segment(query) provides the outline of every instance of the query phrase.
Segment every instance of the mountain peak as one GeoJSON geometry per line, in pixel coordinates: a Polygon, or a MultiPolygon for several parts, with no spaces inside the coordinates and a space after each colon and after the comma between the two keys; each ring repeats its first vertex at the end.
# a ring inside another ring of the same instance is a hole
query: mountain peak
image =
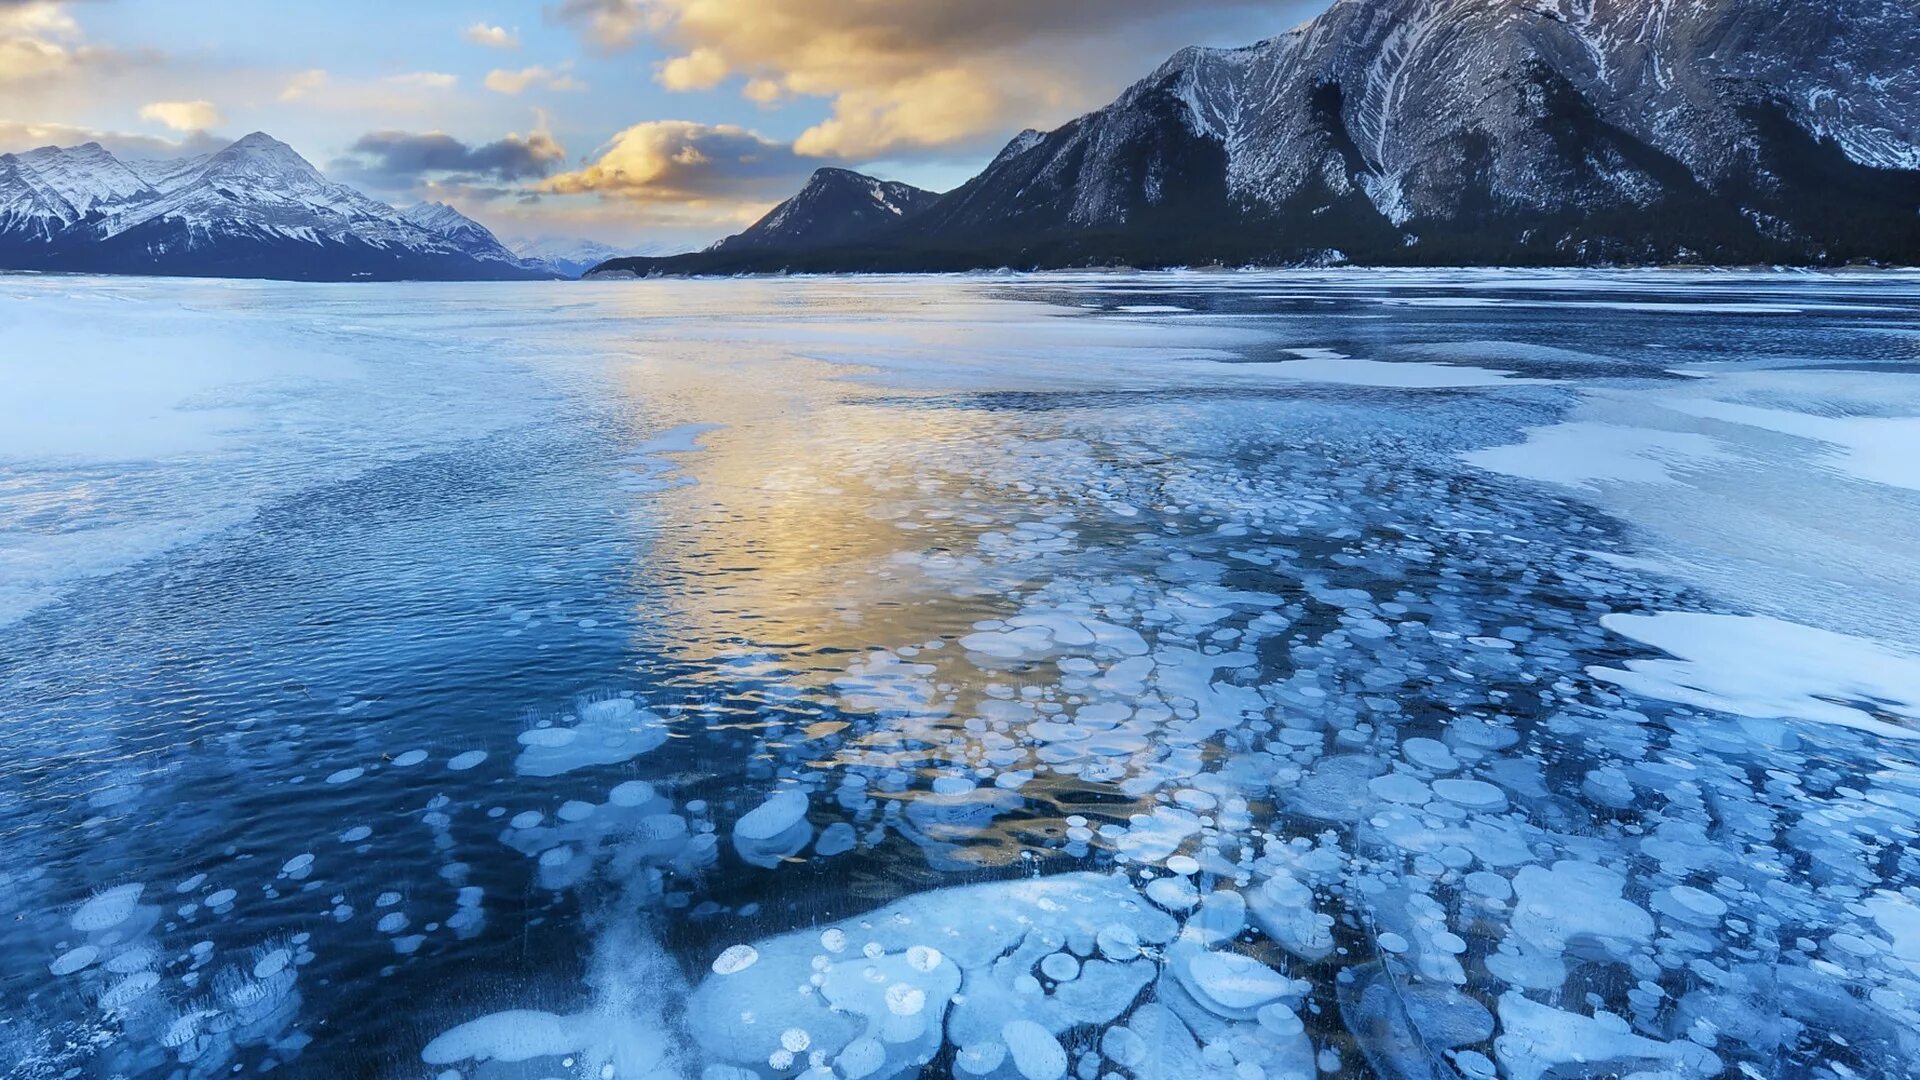
{"type": "Polygon", "coordinates": [[[719,242],[710,250],[729,251],[751,248],[800,249],[855,242],[876,230],[918,214],[939,198],[936,194],[895,181],[886,181],[843,168],[823,167],[816,170],[801,191],[741,233],[719,242]]]}

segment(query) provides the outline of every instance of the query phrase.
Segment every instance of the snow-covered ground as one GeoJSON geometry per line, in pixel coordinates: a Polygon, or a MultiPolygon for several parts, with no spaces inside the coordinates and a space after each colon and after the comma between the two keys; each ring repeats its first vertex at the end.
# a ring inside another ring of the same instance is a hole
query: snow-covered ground
{"type": "Polygon", "coordinates": [[[358,288],[0,278],[1,363],[29,390],[0,404],[0,580],[14,618],[0,639],[0,863],[0,1059],[24,1074],[224,1075],[235,1068],[440,1077],[1223,1077],[1910,1076],[1920,1052],[1920,521],[1920,277],[1392,272],[1116,275],[358,288]]]}

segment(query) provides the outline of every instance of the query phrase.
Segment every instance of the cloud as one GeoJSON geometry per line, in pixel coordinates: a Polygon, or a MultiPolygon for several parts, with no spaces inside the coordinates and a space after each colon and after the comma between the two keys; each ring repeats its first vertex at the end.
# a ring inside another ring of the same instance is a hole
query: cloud
{"type": "Polygon", "coordinates": [[[495,69],[486,76],[484,84],[487,88],[501,94],[517,95],[530,88],[543,88],[554,91],[584,91],[588,86],[569,75],[566,64],[557,69],[552,69],[542,66],[533,66],[518,70],[495,69]]]}
{"type": "Polygon", "coordinates": [[[0,84],[35,81],[67,74],[81,65],[90,53],[80,44],[81,29],[60,4],[44,0],[10,0],[0,4],[0,84]]]}
{"type": "Polygon", "coordinates": [[[458,76],[451,74],[435,72],[413,72],[386,77],[386,81],[399,85],[423,89],[449,89],[458,84],[458,76]]]}
{"type": "Polygon", "coordinates": [[[604,198],[639,203],[674,203],[704,206],[728,219],[789,196],[816,164],[797,157],[789,146],[735,125],[708,125],[690,121],[670,120],[641,123],[618,133],[593,161],[580,169],[553,176],[536,187],[541,192],[560,195],[596,194],[604,198]]]}
{"type": "MultiPolygon", "coordinates": [[[[141,134],[111,132],[70,125],[0,121],[0,153],[21,151],[51,145],[68,147],[96,141],[114,154],[137,158],[169,158],[213,152],[227,145],[228,141],[201,131],[191,132],[176,140],[141,134]]],[[[6,6],[0,2],[0,11],[6,6]]]]}
{"type": "Polygon", "coordinates": [[[279,101],[290,102],[309,99],[330,84],[330,74],[322,69],[310,69],[293,75],[287,82],[279,95],[279,101]]]}
{"type": "Polygon", "coordinates": [[[679,91],[711,89],[725,79],[730,72],[730,67],[725,57],[715,50],[702,47],[658,65],[655,80],[669,89],[679,91]]]}
{"type": "Polygon", "coordinates": [[[604,51],[619,51],[649,39],[673,52],[654,74],[669,90],[701,90],[737,76],[747,98],[766,106],[799,96],[829,99],[832,115],[800,136],[796,145],[804,155],[861,158],[898,150],[949,149],[995,140],[1022,126],[1051,126],[1107,101],[1182,45],[1204,40],[1243,43],[1283,29],[1295,19],[1324,7],[1327,0],[907,0],[875,3],[844,0],[561,0],[553,16],[576,26],[591,45],[604,51]]]}
{"type": "Polygon", "coordinates": [[[468,42],[488,48],[504,50],[518,50],[521,44],[517,35],[503,27],[479,22],[467,27],[462,36],[468,42]]]}
{"type": "Polygon", "coordinates": [[[215,106],[207,100],[156,102],[143,106],[139,111],[140,118],[157,122],[174,131],[183,132],[204,131],[223,124],[223,118],[215,106]]]}
{"type": "Polygon", "coordinates": [[[489,143],[472,145],[441,132],[414,133],[390,130],[363,134],[350,148],[349,155],[332,164],[334,168],[370,184],[390,190],[409,190],[427,182],[465,186],[509,184],[548,176],[566,160],[566,151],[547,131],[535,131],[523,137],[515,133],[489,143]]]}

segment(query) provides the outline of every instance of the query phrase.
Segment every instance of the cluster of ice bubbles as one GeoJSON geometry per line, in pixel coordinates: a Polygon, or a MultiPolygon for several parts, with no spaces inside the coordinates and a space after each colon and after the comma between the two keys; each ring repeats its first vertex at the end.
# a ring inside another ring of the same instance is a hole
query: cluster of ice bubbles
{"type": "MultiPolygon", "coordinates": [[[[144,884],[128,883],[103,889],[72,911],[46,970],[90,999],[101,1021],[80,1034],[59,1034],[68,1044],[38,1046],[40,1063],[84,1059],[94,1075],[167,1074],[188,1077],[227,1075],[243,1051],[265,1068],[292,1060],[311,1040],[293,1025],[300,1007],[299,970],[314,959],[307,932],[273,939],[246,950],[221,951],[210,937],[200,937],[174,952],[163,939],[180,935],[204,916],[219,919],[230,915],[239,898],[236,890],[211,886],[203,874],[178,882],[171,897],[150,897],[144,884]]],[[[291,873],[303,873],[306,864],[293,863],[291,873]]]]}
{"type": "Polygon", "coordinates": [[[640,1047],[605,1013],[499,1012],[444,1033],[425,1055],[454,1074],[885,1080],[927,1070],[995,1080],[1304,1077],[1361,1066],[1395,1077],[1913,1075],[1920,1055],[1920,781],[1909,743],[1880,737],[1914,716],[1920,686],[1798,685],[1767,707],[1703,694],[1728,679],[1666,672],[1663,692],[1603,615],[1687,606],[1688,597],[1621,568],[1609,531],[1564,504],[1464,485],[1422,499],[1404,461],[1340,466],[1308,450],[1258,469],[1195,458],[1145,491],[1113,459],[1053,443],[1008,447],[1004,470],[973,466],[963,485],[981,493],[971,516],[940,499],[928,530],[976,524],[968,552],[951,543],[887,563],[922,566],[925,582],[976,597],[981,579],[1020,580],[1007,613],[937,638],[860,655],[831,687],[847,724],[811,740],[775,726],[753,750],[779,766],[775,784],[726,820],[631,780],[555,816],[516,816],[505,841],[537,859],[542,883],[561,889],[608,874],[659,897],[671,879],[701,872],[780,873],[806,851],[823,858],[905,837],[937,867],[1008,878],[910,895],[858,916],[718,949],[686,1003],[650,1006],[640,1047]],[[1837,725],[1806,702],[1882,722],[1837,725]],[[981,475],[1021,477],[989,493],[981,475]]]}
{"type": "MultiPolygon", "coordinates": [[[[1724,649],[1658,662],[1621,635],[1648,642],[1688,597],[1621,568],[1606,528],[1557,503],[1426,476],[1401,461],[1345,461],[1309,446],[1256,467],[1193,453],[1158,471],[1127,466],[1154,451],[1053,440],[1004,443],[1005,462],[978,462],[929,495],[916,548],[885,563],[911,587],[1000,600],[998,615],[856,657],[823,691],[841,722],[811,737],[771,723],[744,752],[767,767],[757,788],[718,802],[676,798],[669,780],[611,779],[665,744],[677,710],[614,694],[519,732],[514,774],[575,784],[574,797],[486,810],[540,889],[601,893],[637,917],[602,930],[581,1010],[506,1009],[451,1028],[426,1044],[422,1059],[442,1076],[876,1080],[933,1071],[1000,1080],[1301,1077],[1361,1069],[1398,1077],[1905,1075],[1920,1057],[1920,776],[1903,733],[1920,695],[1901,675],[1845,681],[1805,657],[1741,684],[1724,649]],[[647,923],[688,907],[698,881],[793,873],[796,861],[874,852],[895,836],[917,846],[932,867],[996,879],[908,895],[858,915],[708,950],[689,991],[647,923]]],[[[167,919],[138,883],[109,889],[72,912],[48,970],[81,986],[118,1033],[104,1060],[122,1071],[214,1075],[251,1048],[263,1067],[300,1052],[298,971],[313,958],[304,934],[237,952],[185,941],[197,919],[232,911],[238,891],[196,875],[167,919]]],[[[403,961],[426,940],[394,890],[360,911],[336,893],[334,920],[365,919],[403,961]]],[[[465,937],[483,925],[485,898],[450,855],[440,874],[460,890],[443,927],[465,937]]],[[[288,857],[267,887],[320,892],[324,857],[288,857]]],[[[331,786],[427,766],[427,751],[331,771],[331,786]]],[[[419,816],[445,850],[461,805],[437,795],[419,816]]],[[[504,759],[473,748],[441,762],[451,777],[503,767],[504,759]]]]}

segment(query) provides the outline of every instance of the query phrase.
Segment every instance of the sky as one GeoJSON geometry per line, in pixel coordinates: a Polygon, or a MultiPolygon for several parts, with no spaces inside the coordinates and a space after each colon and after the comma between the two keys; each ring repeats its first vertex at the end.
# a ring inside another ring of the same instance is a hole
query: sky
{"type": "Polygon", "coordinates": [[[1022,128],[1049,129],[1108,102],[1186,44],[1244,45],[1285,31],[1325,6],[1323,0],[271,0],[0,0],[0,152],[97,140],[124,157],[200,154],[258,129],[285,141],[334,179],[401,206],[430,199],[448,202],[508,238],[587,238],[633,251],[684,251],[737,231],[799,188],[815,167],[840,165],[942,191],[962,183],[1022,128]]]}

